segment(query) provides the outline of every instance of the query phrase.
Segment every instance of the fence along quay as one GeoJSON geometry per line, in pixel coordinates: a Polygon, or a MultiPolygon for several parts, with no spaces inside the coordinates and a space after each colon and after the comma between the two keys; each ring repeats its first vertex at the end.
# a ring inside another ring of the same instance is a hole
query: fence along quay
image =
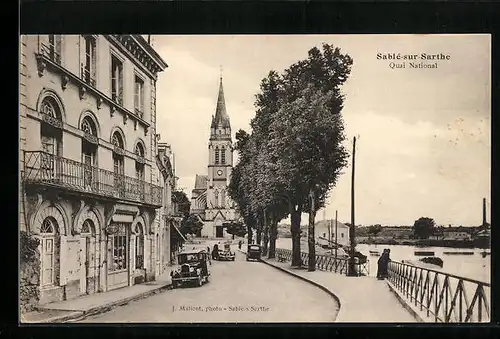
{"type": "Polygon", "coordinates": [[[491,284],[439,271],[415,266],[395,261],[391,261],[388,268],[389,280],[407,299],[422,311],[435,322],[446,323],[463,323],[490,322],[490,300],[491,284]]]}

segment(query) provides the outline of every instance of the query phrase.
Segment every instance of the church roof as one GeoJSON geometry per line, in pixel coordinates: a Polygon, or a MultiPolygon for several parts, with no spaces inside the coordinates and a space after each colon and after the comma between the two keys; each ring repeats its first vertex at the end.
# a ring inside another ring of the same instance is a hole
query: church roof
{"type": "Polygon", "coordinates": [[[207,189],[208,175],[196,175],[195,184],[194,190],[201,189],[207,189]]]}
{"type": "Polygon", "coordinates": [[[222,125],[222,127],[230,127],[230,120],[228,115],[227,114],[224,95],[222,80],[222,76],[220,79],[220,83],[218,96],[215,116],[213,117],[211,127],[214,127],[218,125],[222,125]]]}

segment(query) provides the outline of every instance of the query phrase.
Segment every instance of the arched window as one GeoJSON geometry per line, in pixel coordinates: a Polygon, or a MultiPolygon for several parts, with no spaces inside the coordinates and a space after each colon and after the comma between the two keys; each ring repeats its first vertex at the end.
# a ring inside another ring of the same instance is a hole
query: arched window
{"type": "Polygon", "coordinates": [[[225,150],[225,146],[222,146],[221,155],[221,163],[224,164],[226,163],[225,150]]]}
{"type": "Polygon", "coordinates": [[[119,196],[117,197],[123,198],[125,194],[124,173],[124,143],[123,139],[121,135],[118,131],[115,131],[112,136],[112,143],[114,146],[113,154],[114,172],[114,179],[115,193],[119,196]]]}
{"type": "Polygon", "coordinates": [[[41,286],[50,286],[54,284],[55,278],[55,239],[56,235],[57,223],[52,217],[48,217],[43,220],[40,230],[41,242],[41,286]]]}
{"type": "Polygon", "coordinates": [[[219,193],[216,189],[214,193],[215,197],[215,202],[216,206],[214,207],[218,207],[219,205],[219,193]]]}
{"type": "Polygon", "coordinates": [[[89,116],[85,116],[82,121],[81,125],[81,129],[84,133],[81,149],[82,155],[82,161],[84,165],[84,185],[86,189],[92,189],[93,185],[93,177],[95,177],[94,173],[96,170],[94,167],[96,166],[98,137],[97,139],[97,128],[93,120],[89,116]]]}
{"type": "Polygon", "coordinates": [[[219,150],[218,146],[216,146],[215,151],[215,164],[219,164],[219,150]]]}
{"type": "Polygon", "coordinates": [[[225,208],[225,192],[226,191],[222,190],[220,196],[220,206],[224,208],[225,208]]]}
{"type": "Polygon", "coordinates": [[[41,174],[45,180],[56,179],[61,162],[61,159],[58,158],[62,151],[62,118],[61,111],[55,100],[51,97],[45,97],[41,103],[40,108],[40,112],[42,119],[40,126],[42,152],[41,157],[41,174]]]}
{"type": "Polygon", "coordinates": [[[137,222],[135,231],[136,235],[135,251],[136,257],[136,269],[143,269],[144,267],[144,235],[142,229],[142,224],[138,223],[137,222]]]}
{"type": "Polygon", "coordinates": [[[86,235],[91,235],[95,232],[93,232],[94,228],[94,224],[92,220],[88,219],[86,220],[85,220],[82,226],[81,231],[80,233],[86,235]]]}

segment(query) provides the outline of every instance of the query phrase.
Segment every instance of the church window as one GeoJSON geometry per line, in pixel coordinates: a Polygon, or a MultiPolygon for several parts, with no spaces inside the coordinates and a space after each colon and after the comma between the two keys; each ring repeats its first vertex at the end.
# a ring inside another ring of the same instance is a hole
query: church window
{"type": "Polygon", "coordinates": [[[219,162],[219,149],[220,148],[216,147],[215,152],[215,164],[218,164],[219,162]]]}
{"type": "Polygon", "coordinates": [[[221,192],[220,206],[223,207],[225,206],[225,192],[223,189],[221,192]]]}
{"type": "Polygon", "coordinates": [[[219,201],[218,196],[219,198],[219,192],[217,191],[215,191],[215,199],[216,207],[219,207],[219,201]]]}
{"type": "Polygon", "coordinates": [[[222,146],[221,155],[221,164],[225,164],[226,161],[225,156],[225,148],[226,147],[222,146]]]}

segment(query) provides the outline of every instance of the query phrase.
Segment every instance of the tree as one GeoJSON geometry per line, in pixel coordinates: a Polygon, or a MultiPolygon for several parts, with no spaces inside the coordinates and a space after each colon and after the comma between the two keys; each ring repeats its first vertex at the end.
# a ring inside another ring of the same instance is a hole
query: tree
{"type": "Polygon", "coordinates": [[[181,191],[173,191],[172,194],[172,203],[177,205],[178,209],[178,211],[182,216],[186,218],[189,216],[190,210],[190,202],[185,192],[181,191]]]}
{"type": "Polygon", "coordinates": [[[181,222],[181,226],[180,230],[183,235],[189,234],[194,235],[198,235],[201,230],[203,227],[203,223],[198,219],[200,218],[196,215],[190,214],[181,222]]]}
{"type": "Polygon", "coordinates": [[[368,235],[376,237],[382,230],[382,226],[379,224],[375,224],[377,225],[372,225],[368,227],[368,235]]]}
{"type": "Polygon", "coordinates": [[[232,235],[234,240],[234,236],[243,237],[247,234],[247,230],[245,225],[240,221],[235,221],[231,222],[223,223],[226,228],[227,233],[228,233],[232,235]]]}
{"type": "Polygon", "coordinates": [[[436,225],[434,219],[427,217],[422,217],[415,221],[413,228],[414,235],[421,239],[427,239],[433,234],[435,225],[436,225]]]}

